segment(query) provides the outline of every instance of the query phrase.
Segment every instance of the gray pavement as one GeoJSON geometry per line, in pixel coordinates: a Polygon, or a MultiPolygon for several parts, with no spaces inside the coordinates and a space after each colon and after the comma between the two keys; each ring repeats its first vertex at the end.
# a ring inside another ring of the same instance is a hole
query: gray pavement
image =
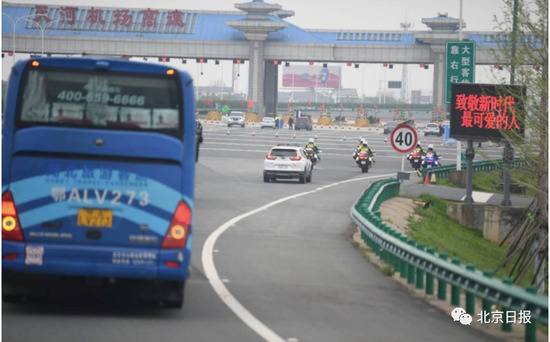
{"type": "MultiPolygon", "coordinates": [[[[471,329],[456,325],[451,319],[422,301],[412,297],[405,290],[366,261],[350,242],[351,228],[349,209],[355,200],[372,180],[362,180],[336,186],[285,202],[241,221],[221,235],[215,247],[214,259],[220,277],[227,281],[226,286],[239,302],[262,322],[285,339],[294,338],[302,341],[479,341],[492,339],[471,329]]],[[[92,299],[78,304],[55,301],[46,303],[38,302],[25,305],[3,304],[3,340],[9,341],[260,341],[260,337],[240,321],[217,296],[204,275],[201,260],[202,247],[209,234],[229,219],[280,198],[343,180],[364,176],[351,160],[351,152],[358,136],[348,136],[344,142],[339,132],[296,132],[296,141],[303,144],[311,136],[317,135],[323,154],[322,162],[315,168],[311,185],[291,182],[263,183],[261,176],[264,155],[272,144],[292,140],[294,132],[280,132],[277,138],[272,131],[257,131],[253,137],[251,129],[232,129],[228,137],[225,128],[206,125],[205,140],[197,168],[196,213],[193,242],[192,275],[187,284],[185,309],[177,311],[126,305],[123,298],[106,298],[102,304],[92,299]]],[[[379,153],[376,164],[369,175],[393,173],[400,167],[400,158],[390,150],[382,135],[367,136],[379,153]]]]}

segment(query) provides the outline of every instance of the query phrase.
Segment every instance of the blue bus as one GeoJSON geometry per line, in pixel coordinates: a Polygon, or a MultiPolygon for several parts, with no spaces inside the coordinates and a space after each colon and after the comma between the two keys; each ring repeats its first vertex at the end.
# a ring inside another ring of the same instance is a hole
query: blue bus
{"type": "Polygon", "coordinates": [[[15,300],[37,289],[30,285],[47,283],[52,279],[116,282],[147,283],[142,295],[148,300],[158,300],[168,307],[181,307],[190,265],[194,200],[194,173],[196,152],[194,91],[192,80],[188,74],[166,66],[125,60],[93,58],[37,58],[18,62],[13,68],[10,76],[3,124],[2,151],[2,236],[3,296],[5,300],[15,300]]]}

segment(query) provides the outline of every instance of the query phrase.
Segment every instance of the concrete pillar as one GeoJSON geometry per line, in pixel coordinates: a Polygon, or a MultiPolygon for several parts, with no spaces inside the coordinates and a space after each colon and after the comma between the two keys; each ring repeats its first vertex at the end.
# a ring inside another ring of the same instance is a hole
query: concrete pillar
{"type": "Polygon", "coordinates": [[[264,93],[264,102],[266,114],[276,113],[277,102],[278,98],[278,65],[273,65],[272,61],[265,61],[265,70],[264,93]]]}
{"type": "Polygon", "coordinates": [[[265,115],[264,96],[263,92],[264,90],[265,71],[264,48],[264,42],[262,41],[252,40],[254,41],[250,41],[249,75],[248,98],[254,102],[254,111],[261,115],[265,115]]]}
{"type": "Polygon", "coordinates": [[[433,90],[433,99],[434,111],[446,111],[445,77],[446,72],[445,65],[445,46],[432,46],[434,67],[433,90]]]}

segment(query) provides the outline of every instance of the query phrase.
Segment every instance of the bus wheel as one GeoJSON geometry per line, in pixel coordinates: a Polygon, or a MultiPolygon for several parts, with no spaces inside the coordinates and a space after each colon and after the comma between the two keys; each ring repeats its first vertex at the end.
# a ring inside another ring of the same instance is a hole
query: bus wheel
{"type": "Polygon", "coordinates": [[[181,309],[183,305],[184,299],[184,295],[185,281],[177,282],[168,282],[164,288],[162,295],[162,300],[164,307],[172,309],[181,309]]]}

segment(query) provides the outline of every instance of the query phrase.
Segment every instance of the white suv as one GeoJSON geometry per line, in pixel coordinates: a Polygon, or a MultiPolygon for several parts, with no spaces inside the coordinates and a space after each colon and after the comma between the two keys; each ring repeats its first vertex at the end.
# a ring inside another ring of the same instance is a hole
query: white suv
{"type": "Polygon", "coordinates": [[[425,129],[424,130],[424,136],[432,135],[441,136],[441,133],[439,124],[435,123],[428,123],[425,129]]]}
{"type": "Polygon", "coordinates": [[[227,120],[227,126],[230,127],[234,125],[238,125],[244,128],[245,126],[245,115],[243,112],[237,111],[232,111],[229,115],[228,119],[227,120]]]}
{"type": "Polygon", "coordinates": [[[312,162],[306,157],[302,148],[295,146],[283,145],[285,146],[276,146],[271,148],[264,161],[263,178],[265,183],[280,178],[288,179],[291,178],[298,178],[299,182],[302,183],[311,182],[312,176],[312,162]]]}

